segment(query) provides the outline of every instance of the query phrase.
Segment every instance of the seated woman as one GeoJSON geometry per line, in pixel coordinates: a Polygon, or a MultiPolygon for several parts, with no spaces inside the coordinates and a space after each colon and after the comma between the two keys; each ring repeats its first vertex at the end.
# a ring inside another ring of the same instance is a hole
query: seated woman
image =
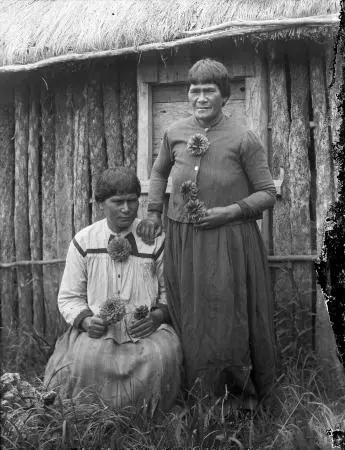
{"type": "Polygon", "coordinates": [[[164,237],[160,236],[153,241],[145,244],[138,236],[136,231],[139,221],[136,217],[141,190],[140,183],[134,172],[126,168],[106,169],[100,176],[95,188],[95,200],[100,203],[105,214],[105,219],[96,222],[77,233],[70,244],[58,297],[58,307],[70,328],[57,342],[54,352],[47,365],[45,375],[45,385],[50,389],[59,388],[61,396],[71,398],[98,395],[113,406],[117,408],[132,404],[139,404],[146,400],[154,407],[169,409],[173,404],[179,389],[182,357],[179,339],[170,324],[163,278],[163,259],[164,237]]]}

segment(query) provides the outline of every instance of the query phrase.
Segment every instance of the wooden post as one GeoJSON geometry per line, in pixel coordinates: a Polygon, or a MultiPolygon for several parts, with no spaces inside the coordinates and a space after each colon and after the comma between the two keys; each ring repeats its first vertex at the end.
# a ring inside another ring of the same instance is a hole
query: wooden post
{"type": "Polygon", "coordinates": [[[123,141],[124,161],[124,165],[131,168],[136,171],[137,161],[137,92],[136,69],[136,64],[129,65],[129,62],[124,69],[120,71],[120,111],[123,141]]]}
{"type": "MultiPolygon", "coordinates": [[[[291,101],[291,124],[289,138],[290,191],[291,204],[290,213],[292,244],[291,248],[292,254],[311,254],[311,235],[310,212],[309,208],[311,175],[310,170],[308,152],[310,137],[308,106],[309,91],[307,55],[302,51],[298,58],[294,46],[290,50],[291,101]]],[[[312,322],[310,315],[312,308],[312,275],[310,266],[300,262],[294,262],[292,270],[296,296],[296,319],[297,335],[312,327],[312,322]]],[[[303,335],[303,343],[306,343],[306,348],[310,348],[312,343],[312,333],[303,335]]]]}
{"type": "MultiPolygon", "coordinates": [[[[16,256],[16,260],[27,260],[31,259],[30,250],[29,221],[28,200],[28,150],[29,128],[29,110],[28,106],[29,92],[27,84],[24,81],[21,85],[18,84],[15,90],[15,194],[14,217],[14,229],[16,256]]],[[[17,266],[18,300],[19,326],[21,333],[32,331],[33,316],[32,299],[32,275],[30,267],[17,266]]]]}
{"type": "MultiPolygon", "coordinates": [[[[281,196],[277,198],[273,211],[273,253],[277,255],[291,255],[291,243],[292,239],[290,222],[289,153],[290,116],[289,118],[287,84],[283,49],[275,43],[269,43],[268,48],[268,66],[270,93],[270,114],[272,153],[272,176],[277,180],[282,170],[284,171],[284,180],[281,191],[281,196]]],[[[288,264],[279,264],[274,273],[274,293],[277,306],[277,334],[280,350],[284,349],[292,340],[292,324],[288,309],[293,291],[292,284],[292,274],[288,264]]]]}
{"type": "MultiPolygon", "coordinates": [[[[322,248],[324,238],[325,220],[330,207],[335,198],[331,154],[331,141],[328,127],[329,123],[327,115],[326,92],[326,83],[324,77],[324,72],[323,61],[318,47],[311,55],[310,62],[310,81],[313,113],[314,131],[314,144],[316,164],[316,183],[317,187],[316,206],[317,241],[317,251],[319,255],[322,248]]],[[[322,371],[323,378],[327,387],[328,395],[337,398],[345,393],[345,377],[342,366],[337,355],[337,347],[330,321],[325,298],[319,286],[317,286],[317,303],[316,330],[315,334],[316,344],[317,359],[322,371]]]]}
{"type": "MultiPolygon", "coordinates": [[[[42,254],[44,260],[49,260],[56,259],[58,255],[57,248],[57,234],[55,198],[55,120],[54,92],[51,85],[53,81],[48,79],[48,83],[46,86],[42,81],[41,88],[42,155],[41,164],[42,206],[41,212],[42,216],[42,254]]],[[[57,306],[57,297],[59,285],[60,270],[58,265],[43,265],[43,284],[45,304],[45,334],[47,339],[51,344],[54,343],[58,333],[60,316],[57,306]]]]}
{"type": "Polygon", "coordinates": [[[87,98],[87,84],[78,78],[78,85],[73,87],[74,121],[74,188],[73,192],[74,196],[74,227],[75,233],[90,224],[89,212],[90,208],[89,165],[89,158],[88,135],[87,129],[88,123],[87,98]]]}
{"type": "MultiPolygon", "coordinates": [[[[249,128],[253,130],[260,139],[265,148],[268,149],[268,135],[267,131],[268,121],[268,101],[267,68],[262,56],[256,55],[254,56],[255,72],[255,77],[246,77],[245,90],[246,95],[245,100],[245,109],[246,121],[249,128]]],[[[263,218],[260,227],[267,250],[269,250],[270,232],[269,227],[270,220],[269,218],[270,212],[266,210],[263,214],[263,218]]],[[[269,158],[268,152],[266,157],[269,158]]]]}
{"type": "Polygon", "coordinates": [[[123,166],[124,161],[122,143],[122,135],[120,115],[120,102],[119,79],[119,73],[117,68],[110,68],[106,74],[103,86],[104,121],[104,126],[106,147],[108,163],[108,167],[114,167],[123,166]]]}
{"type": "Polygon", "coordinates": [[[98,176],[107,166],[107,159],[105,147],[104,130],[104,123],[103,102],[101,85],[98,76],[94,76],[94,77],[88,86],[88,138],[90,158],[90,162],[92,186],[92,222],[99,220],[103,217],[103,213],[100,208],[100,207],[94,200],[94,194],[95,184],[98,176]]]}
{"type": "Polygon", "coordinates": [[[55,96],[55,144],[56,148],[55,171],[55,212],[57,231],[57,258],[67,257],[66,256],[69,245],[74,233],[73,224],[73,155],[74,151],[73,146],[74,142],[73,129],[73,115],[72,92],[71,85],[65,85],[56,87],[55,96]]]}
{"type": "MultiPolygon", "coordinates": [[[[0,252],[2,260],[10,262],[15,260],[14,231],[14,192],[15,156],[13,135],[15,127],[14,123],[14,94],[13,89],[2,83],[0,88],[2,93],[0,101],[0,152],[1,156],[0,175],[0,221],[1,225],[0,230],[0,252]]],[[[7,270],[2,269],[0,273],[1,323],[2,328],[1,337],[4,343],[4,338],[17,329],[17,312],[16,271],[11,269],[7,270]]]]}
{"type": "MultiPolygon", "coordinates": [[[[29,120],[28,166],[29,221],[30,231],[30,247],[32,260],[42,260],[42,245],[41,241],[42,235],[40,216],[41,216],[40,205],[40,181],[39,176],[40,154],[39,146],[40,134],[40,98],[39,91],[36,85],[32,85],[30,95],[29,120]]],[[[44,300],[42,278],[42,268],[34,265],[32,268],[33,312],[33,322],[35,331],[43,337],[44,331],[44,300]]]]}

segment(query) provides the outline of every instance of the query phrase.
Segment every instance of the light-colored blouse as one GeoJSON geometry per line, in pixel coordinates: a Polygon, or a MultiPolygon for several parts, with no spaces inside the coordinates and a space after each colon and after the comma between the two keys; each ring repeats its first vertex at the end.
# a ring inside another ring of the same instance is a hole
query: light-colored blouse
{"type": "Polygon", "coordinates": [[[135,219],[130,228],[116,235],[127,238],[131,245],[131,253],[127,261],[117,262],[111,259],[107,251],[108,242],[111,235],[115,235],[107,225],[107,220],[103,219],[83,229],[77,233],[70,244],[67,255],[66,264],[62,279],[58,296],[58,308],[68,324],[78,326],[85,317],[98,314],[102,306],[108,299],[118,297],[126,303],[126,312],[133,312],[137,307],[146,305],[149,309],[166,303],[166,297],[163,276],[163,260],[164,234],[156,238],[153,245],[147,245],[138,237],[136,230],[139,220],[135,219]]]}

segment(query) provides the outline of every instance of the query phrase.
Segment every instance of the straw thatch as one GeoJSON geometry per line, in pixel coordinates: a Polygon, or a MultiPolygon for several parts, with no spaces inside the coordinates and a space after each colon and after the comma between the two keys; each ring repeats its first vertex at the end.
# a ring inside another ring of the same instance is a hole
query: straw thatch
{"type": "Polygon", "coordinates": [[[185,35],[186,31],[197,30],[236,20],[248,20],[307,17],[320,15],[337,14],[339,10],[339,0],[256,0],[162,0],[2,0],[0,6],[0,40],[2,49],[0,59],[0,64],[4,65],[33,63],[51,57],[73,53],[83,53],[137,46],[148,43],[172,41],[185,35]]]}

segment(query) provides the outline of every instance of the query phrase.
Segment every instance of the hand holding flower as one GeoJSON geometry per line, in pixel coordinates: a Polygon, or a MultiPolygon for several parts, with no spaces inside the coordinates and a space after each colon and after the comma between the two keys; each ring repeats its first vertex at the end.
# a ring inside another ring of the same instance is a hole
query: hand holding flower
{"type": "Polygon", "coordinates": [[[233,204],[228,206],[222,207],[216,207],[208,209],[203,217],[200,218],[197,223],[194,224],[194,227],[201,230],[206,229],[210,229],[219,227],[224,225],[240,217],[242,213],[239,204],[233,204]]]}
{"type": "Polygon", "coordinates": [[[81,328],[88,333],[89,337],[94,338],[98,338],[102,337],[105,333],[107,328],[107,326],[105,322],[102,318],[96,316],[93,316],[89,317],[85,317],[81,324],[81,328]]]}
{"type": "Polygon", "coordinates": [[[138,339],[139,338],[145,338],[149,336],[156,331],[163,322],[163,318],[164,314],[160,309],[156,309],[150,312],[147,317],[133,322],[129,325],[128,330],[129,334],[134,338],[138,339]]]}

